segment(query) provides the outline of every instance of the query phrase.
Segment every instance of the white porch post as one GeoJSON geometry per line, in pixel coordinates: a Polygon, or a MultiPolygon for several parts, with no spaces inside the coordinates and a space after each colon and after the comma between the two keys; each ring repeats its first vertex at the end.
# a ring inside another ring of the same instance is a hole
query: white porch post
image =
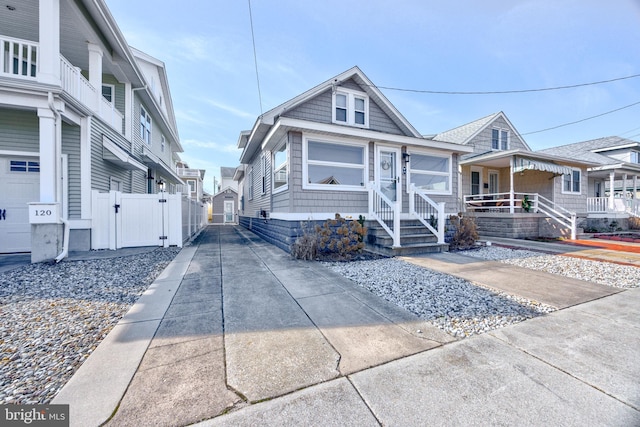
{"type": "Polygon", "coordinates": [[[40,202],[48,203],[52,203],[56,202],[56,181],[56,169],[59,160],[56,155],[56,139],[58,130],[56,124],[56,118],[53,112],[48,108],[38,108],[39,126],[39,145],[40,167],[40,202]]]}
{"type": "Polygon", "coordinates": [[[634,189],[632,197],[635,201],[637,198],[637,194],[638,190],[637,185],[637,175],[634,175],[633,178],[633,189],[634,189]]]}
{"type": "Polygon", "coordinates": [[[61,82],[60,77],[60,0],[39,0],[39,9],[38,21],[39,37],[38,60],[38,67],[37,78],[39,82],[60,86],[61,82]]]}
{"type": "Polygon", "coordinates": [[[626,188],[627,188],[627,173],[623,174],[622,188],[623,192],[623,198],[625,210],[626,210],[629,205],[628,204],[628,200],[626,188]]]}
{"type": "MultiPolygon", "coordinates": [[[[133,93],[131,83],[125,83],[125,119],[125,137],[132,140],[132,131],[133,109],[133,93]]],[[[215,187],[214,192],[215,194],[215,187]]]]}
{"type": "Polygon", "coordinates": [[[81,118],[80,133],[80,175],[81,197],[81,218],[84,219],[92,218],[91,169],[91,133],[92,117],[81,118]]]}
{"type": "Polygon", "coordinates": [[[608,207],[609,211],[613,211],[614,209],[614,201],[615,181],[615,172],[611,171],[609,176],[610,192],[608,202],[608,207]]]}
{"type": "Polygon", "coordinates": [[[102,64],[103,52],[101,48],[97,45],[90,43],[88,44],[89,58],[89,83],[96,89],[97,99],[93,100],[95,103],[95,110],[100,111],[101,102],[100,104],[102,93],[102,64]]]}
{"type": "Polygon", "coordinates": [[[514,214],[515,210],[514,209],[514,167],[515,157],[512,157],[510,164],[510,214],[514,214]]]}

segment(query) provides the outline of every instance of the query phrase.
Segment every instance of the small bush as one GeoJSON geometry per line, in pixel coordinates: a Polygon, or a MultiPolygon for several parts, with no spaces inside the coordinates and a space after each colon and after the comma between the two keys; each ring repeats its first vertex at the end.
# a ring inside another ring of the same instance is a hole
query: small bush
{"type": "Polygon", "coordinates": [[[629,229],[634,230],[640,230],[640,218],[638,217],[636,217],[630,216],[628,221],[629,227],[629,229]]]}
{"type": "Polygon", "coordinates": [[[305,260],[313,260],[317,258],[318,252],[318,236],[311,222],[300,222],[302,235],[297,237],[295,241],[291,246],[291,255],[293,258],[305,260]]]}
{"type": "Polygon", "coordinates": [[[461,212],[457,215],[451,215],[450,218],[451,225],[455,232],[450,243],[450,250],[461,250],[468,249],[474,246],[479,236],[477,232],[477,226],[474,218],[468,217],[463,217],[461,212]]]}
{"type": "Polygon", "coordinates": [[[351,259],[355,254],[360,253],[365,246],[364,239],[367,229],[364,225],[364,217],[360,216],[359,220],[355,221],[349,221],[336,214],[335,219],[326,221],[322,226],[316,226],[315,230],[318,236],[318,251],[320,255],[329,258],[336,258],[344,260],[351,259]]]}

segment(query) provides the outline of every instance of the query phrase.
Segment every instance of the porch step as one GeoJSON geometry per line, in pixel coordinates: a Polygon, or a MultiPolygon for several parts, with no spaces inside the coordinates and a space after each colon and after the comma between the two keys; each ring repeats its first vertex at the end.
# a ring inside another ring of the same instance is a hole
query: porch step
{"type": "Polygon", "coordinates": [[[448,251],[449,244],[438,244],[436,235],[434,235],[418,221],[410,220],[402,220],[400,226],[400,247],[393,248],[393,238],[376,222],[372,221],[368,221],[366,225],[368,229],[366,239],[367,245],[366,250],[388,256],[395,256],[448,251]]]}

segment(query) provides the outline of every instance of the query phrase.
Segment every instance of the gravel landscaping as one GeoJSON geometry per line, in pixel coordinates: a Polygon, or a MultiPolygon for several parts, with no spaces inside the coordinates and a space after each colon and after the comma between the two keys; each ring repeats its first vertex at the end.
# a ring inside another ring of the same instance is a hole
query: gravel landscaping
{"type": "MultiPolygon", "coordinates": [[[[485,332],[554,311],[554,307],[524,298],[477,286],[465,280],[411,264],[398,259],[390,258],[346,263],[325,263],[328,267],[359,284],[373,293],[404,308],[456,337],[464,337],[485,332]]],[[[640,282],[640,268],[610,263],[501,247],[492,246],[466,251],[465,255],[504,262],[523,267],[621,288],[637,287],[640,282]]]]}
{"type": "Polygon", "coordinates": [[[56,265],[42,263],[25,266],[0,274],[0,404],[47,404],[66,383],[77,369],[154,280],[177,254],[180,249],[168,248],[126,257],[81,261],[65,261],[56,265]]]}

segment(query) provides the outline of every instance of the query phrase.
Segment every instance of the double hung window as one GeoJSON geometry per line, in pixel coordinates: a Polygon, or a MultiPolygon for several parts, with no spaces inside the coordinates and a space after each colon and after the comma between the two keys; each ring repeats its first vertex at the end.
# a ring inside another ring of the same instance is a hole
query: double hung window
{"type": "Polygon", "coordinates": [[[288,158],[287,143],[285,143],[273,152],[273,158],[272,162],[273,166],[273,188],[274,192],[284,190],[288,187],[288,158]]]}
{"type": "Polygon", "coordinates": [[[369,127],[369,99],[367,94],[341,88],[336,90],[333,96],[333,123],[344,124],[361,127],[369,127]]]}
{"type": "Polygon", "coordinates": [[[571,174],[567,174],[563,175],[563,186],[562,193],[581,194],[581,171],[578,169],[574,169],[571,174]]]}
{"type": "Polygon", "coordinates": [[[151,145],[151,138],[152,120],[149,114],[145,110],[141,105],[140,110],[140,137],[147,145],[151,145]]]}
{"type": "Polygon", "coordinates": [[[495,127],[492,131],[492,149],[497,150],[509,150],[509,131],[500,129],[495,129],[495,127]]]}
{"type": "Polygon", "coordinates": [[[304,178],[305,188],[327,189],[331,188],[340,189],[355,189],[360,190],[364,188],[367,175],[367,158],[366,145],[362,144],[321,140],[313,138],[304,140],[304,178]]]}

